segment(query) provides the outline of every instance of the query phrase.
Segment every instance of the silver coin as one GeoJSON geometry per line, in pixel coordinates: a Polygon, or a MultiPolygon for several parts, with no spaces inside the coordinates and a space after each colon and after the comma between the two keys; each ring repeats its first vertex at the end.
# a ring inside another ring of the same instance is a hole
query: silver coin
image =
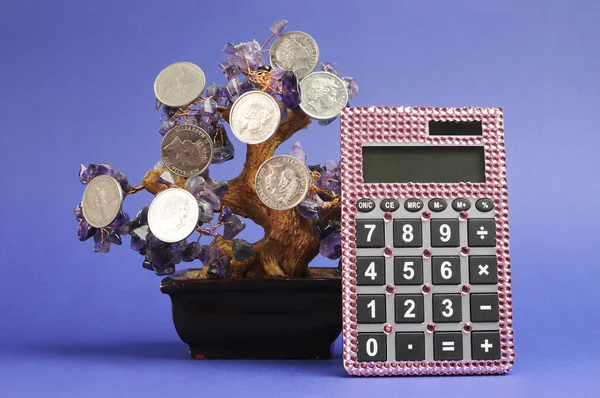
{"type": "Polygon", "coordinates": [[[348,95],[346,87],[343,81],[333,74],[326,72],[314,72],[304,78],[300,83],[300,107],[304,113],[313,118],[319,120],[326,120],[338,116],[346,105],[348,101],[348,95]]]}
{"type": "Polygon", "coordinates": [[[250,91],[239,97],[232,106],[230,114],[230,125],[233,133],[239,140],[247,144],[257,144],[265,141],[271,137],[276,131],[279,126],[281,116],[281,112],[275,99],[268,94],[261,91],[250,91]]]}
{"type": "Polygon", "coordinates": [[[308,192],[311,179],[310,173],[307,167],[299,160],[294,157],[286,155],[281,155],[270,158],[261,165],[257,173],[255,182],[257,194],[260,200],[268,207],[277,210],[288,210],[298,205],[306,196],[308,192]]]}
{"type": "Polygon", "coordinates": [[[171,107],[182,107],[188,105],[201,96],[204,89],[206,80],[204,73],[201,68],[194,64],[189,62],[178,62],[165,67],[158,75],[154,83],[154,89],[156,97],[161,103],[171,107]]]}
{"type": "Polygon", "coordinates": [[[102,175],[94,178],[89,182],[83,194],[82,203],[82,209],[85,220],[92,226],[98,228],[102,228],[107,226],[113,222],[122,208],[123,198],[123,191],[118,181],[110,176],[102,175]]]}
{"type": "Polygon", "coordinates": [[[193,233],[197,225],[199,216],[199,210],[198,203],[192,194],[186,190],[178,188],[171,188],[158,193],[150,205],[148,212],[148,226],[151,232],[160,240],[168,243],[177,242],[187,238],[193,233]]]}
{"type": "Polygon", "coordinates": [[[298,79],[302,79],[309,74],[314,71],[318,63],[319,53],[319,49],[317,43],[311,36],[306,33],[297,31],[293,31],[279,36],[270,48],[270,63],[284,70],[293,71],[298,79]]]}
{"type": "Polygon", "coordinates": [[[201,128],[195,125],[180,125],[171,129],[163,138],[161,145],[161,157],[164,164],[171,172],[183,177],[189,177],[200,174],[209,166],[212,161],[213,155],[213,142],[208,133],[201,128]]]}

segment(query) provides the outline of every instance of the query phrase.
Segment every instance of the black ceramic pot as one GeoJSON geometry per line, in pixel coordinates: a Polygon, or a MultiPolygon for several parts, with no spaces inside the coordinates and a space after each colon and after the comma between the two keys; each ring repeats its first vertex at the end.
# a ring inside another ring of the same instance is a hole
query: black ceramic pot
{"type": "Polygon", "coordinates": [[[305,358],[323,359],[331,357],[331,346],[340,333],[342,326],[342,298],[340,278],[324,278],[232,279],[178,279],[167,277],[161,281],[161,291],[171,297],[174,325],[179,336],[190,348],[190,355],[195,359],[216,358],[298,359],[305,358]]]}

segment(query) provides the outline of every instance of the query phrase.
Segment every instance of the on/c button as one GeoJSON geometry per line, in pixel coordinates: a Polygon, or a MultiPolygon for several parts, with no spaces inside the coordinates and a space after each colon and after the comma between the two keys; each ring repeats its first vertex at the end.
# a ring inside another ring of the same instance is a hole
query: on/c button
{"type": "Polygon", "coordinates": [[[375,202],[373,200],[366,198],[362,198],[357,201],[356,207],[359,212],[366,213],[371,211],[374,210],[375,206],[375,202]]]}
{"type": "Polygon", "coordinates": [[[399,206],[400,206],[398,201],[394,199],[385,199],[381,201],[380,206],[381,210],[387,212],[393,212],[397,210],[398,210],[399,206]]]}

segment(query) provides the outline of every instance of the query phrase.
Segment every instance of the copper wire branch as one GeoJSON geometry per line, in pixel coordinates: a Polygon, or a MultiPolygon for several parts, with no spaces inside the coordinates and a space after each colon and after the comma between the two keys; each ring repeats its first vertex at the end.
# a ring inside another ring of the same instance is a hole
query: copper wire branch
{"type": "MultiPolygon", "coordinates": [[[[330,197],[332,200],[338,197],[332,190],[327,190],[323,188],[324,184],[317,185],[317,181],[321,178],[321,173],[312,170],[311,175],[312,180],[310,181],[308,196],[312,196],[319,193],[323,193],[330,197]]],[[[338,180],[332,178],[328,178],[325,182],[338,182],[338,180]]]]}
{"type": "Polygon", "coordinates": [[[200,233],[200,235],[197,240],[199,242],[202,236],[211,236],[216,238],[217,237],[221,236],[216,230],[220,227],[226,224],[228,224],[228,222],[222,222],[223,214],[223,212],[221,212],[218,219],[217,223],[214,225],[210,222],[209,223],[209,227],[203,228],[199,226],[197,226],[194,230],[200,233]]]}
{"type": "Polygon", "coordinates": [[[268,52],[269,50],[265,48],[272,39],[277,34],[273,33],[272,33],[265,42],[262,46],[263,51],[268,52]]]}
{"type": "Polygon", "coordinates": [[[134,194],[142,190],[145,190],[145,188],[141,183],[140,185],[134,186],[130,188],[131,189],[126,192],[126,195],[134,194]]]}

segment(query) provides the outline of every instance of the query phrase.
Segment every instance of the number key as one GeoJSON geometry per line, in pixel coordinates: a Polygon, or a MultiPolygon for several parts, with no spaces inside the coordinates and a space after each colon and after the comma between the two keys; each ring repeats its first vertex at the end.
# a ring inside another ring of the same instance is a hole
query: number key
{"type": "Polygon", "coordinates": [[[358,338],[358,361],[362,362],[377,361],[386,361],[387,357],[387,352],[386,335],[383,333],[359,333],[358,338]]]}
{"type": "Polygon", "coordinates": [[[384,227],[383,220],[356,220],[356,243],[358,248],[376,248],[384,246],[384,227]]]}
{"type": "Polygon", "coordinates": [[[452,285],[461,284],[460,258],[458,256],[434,256],[432,259],[432,283],[438,285],[452,285]]]}
{"type": "Polygon", "coordinates": [[[433,294],[433,320],[438,323],[449,322],[462,322],[461,294],[433,294]]]}
{"type": "Polygon", "coordinates": [[[458,220],[435,219],[431,221],[431,243],[432,247],[459,247],[459,225],[458,220]]]}
{"type": "Polygon", "coordinates": [[[385,295],[358,295],[357,302],[357,323],[384,323],[386,319],[386,312],[385,295]]]}
{"type": "Polygon", "coordinates": [[[421,285],[423,282],[423,261],[422,257],[394,257],[394,281],[395,285],[421,285]]]}
{"type": "Polygon", "coordinates": [[[395,220],[393,226],[394,235],[393,239],[394,243],[394,247],[422,247],[422,224],[420,220],[408,219],[402,220],[395,220]]]}
{"type": "Polygon", "coordinates": [[[357,285],[381,285],[385,284],[385,262],[383,257],[357,257],[357,285]]]}
{"type": "Polygon", "coordinates": [[[424,298],[422,294],[404,294],[394,296],[395,302],[395,317],[396,323],[424,323],[424,298]]]}

